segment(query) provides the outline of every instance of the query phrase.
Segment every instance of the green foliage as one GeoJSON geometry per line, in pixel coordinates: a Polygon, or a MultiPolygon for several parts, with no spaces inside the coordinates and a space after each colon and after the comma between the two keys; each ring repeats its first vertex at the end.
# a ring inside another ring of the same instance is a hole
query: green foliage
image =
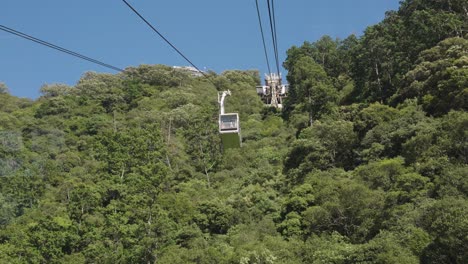
{"type": "Polygon", "coordinates": [[[293,109],[297,103],[297,108],[302,109],[309,113],[309,125],[312,125],[314,120],[332,112],[335,104],[338,98],[338,95],[331,85],[330,80],[326,73],[321,66],[316,63],[309,57],[304,56],[300,58],[292,65],[288,74],[288,80],[291,86],[291,94],[286,101],[286,109],[293,109]]]}
{"type": "Polygon", "coordinates": [[[355,121],[354,120],[355,130],[359,133],[361,140],[367,132],[376,126],[380,124],[386,123],[398,117],[398,111],[395,109],[386,105],[383,105],[379,103],[374,103],[363,109],[359,112],[355,121]]]}
{"type": "Polygon", "coordinates": [[[225,234],[229,229],[235,222],[235,216],[233,210],[230,206],[223,205],[218,201],[213,202],[208,202],[200,204],[197,209],[198,213],[195,217],[195,222],[197,223],[201,230],[214,234],[225,234]]]}
{"type": "Polygon", "coordinates": [[[0,263],[374,263],[467,263],[468,199],[466,84],[466,3],[461,0],[408,0],[402,2],[399,11],[388,12],[382,22],[366,29],[362,37],[351,36],[343,40],[327,36],[288,50],[285,64],[291,89],[282,111],[264,108],[254,89],[260,82],[259,71],[207,72],[208,79],[191,76],[188,72],[163,65],[141,65],[116,75],[87,72],[74,87],[56,84],[42,86],[40,98],[34,101],[17,98],[7,93],[5,85],[0,84],[0,263]],[[218,112],[216,92],[229,89],[233,93],[227,100],[227,111],[240,113],[243,141],[242,148],[222,151],[217,128],[218,112]]]}
{"type": "Polygon", "coordinates": [[[421,52],[418,63],[413,70],[409,71],[406,75],[403,86],[396,94],[397,98],[409,98],[416,97],[422,104],[424,108],[429,114],[439,116],[446,113],[452,109],[458,110],[459,109],[467,110],[468,100],[468,72],[467,68],[468,64],[468,40],[461,38],[449,38],[441,42],[436,46],[430,49],[421,52]]]}
{"type": "Polygon", "coordinates": [[[66,85],[62,84],[58,84],[48,85],[46,84],[41,87],[40,91],[43,97],[48,98],[55,97],[64,96],[73,92],[72,88],[66,85]]]}
{"type": "Polygon", "coordinates": [[[402,150],[404,143],[412,138],[417,133],[425,128],[431,120],[426,117],[424,112],[416,105],[414,101],[408,101],[401,109],[399,112],[399,117],[388,122],[384,122],[374,127],[369,131],[365,135],[361,142],[363,149],[361,155],[364,160],[374,160],[385,157],[396,157],[402,150]]]}
{"type": "Polygon", "coordinates": [[[467,239],[466,234],[468,229],[468,225],[466,221],[466,216],[468,212],[468,204],[466,199],[447,198],[436,202],[422,214],[422,224],[433,237],[433,241],[424,251],[421,260],[430,263],[463,263],[468,259],[467,250],[467,239]]]}
{"type": "Polygon", "coordinates": [[[350,254],[355,250],[355,246],[354,246],[343,236],[335,232],[331,233],[320,236],[315,235],[308,239],[306,243],[305,248],[306,249],[304,259],[306,263],[334,263],[338,264],[343,263],[348,263],[347,260],[350,254]]]}
{"type": "Polygon", "coordinates": [[[400,204],[418,200],[419,199],[428,195],[431,190],[431,185],[428,178],[422,176],[405,167],[404,162],[400,157],[395,159],[383,160],[369,163],[369,164],[358,167],[355,171],[355,175],[364,181],[370,188],[384,190],[387,195],[387,203],[396,204],[400,204]]]}

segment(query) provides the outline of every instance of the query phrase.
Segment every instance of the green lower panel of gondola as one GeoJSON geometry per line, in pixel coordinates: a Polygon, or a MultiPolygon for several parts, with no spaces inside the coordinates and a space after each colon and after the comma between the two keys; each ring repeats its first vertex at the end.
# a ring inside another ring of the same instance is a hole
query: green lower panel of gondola
{"type": "Polygon", "coordinates": [[[240,148],[241,146],[241,137],[239,133],[222,133],[221,136],[223,147],[224,149],[235,148],[240,148]]]}

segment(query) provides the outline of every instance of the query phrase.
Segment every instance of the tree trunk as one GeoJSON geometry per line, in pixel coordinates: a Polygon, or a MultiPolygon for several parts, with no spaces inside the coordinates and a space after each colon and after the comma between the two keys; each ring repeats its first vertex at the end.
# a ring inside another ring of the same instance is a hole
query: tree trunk
{"type": "Polygon", "coordinates": [[[203,157],[203,166],[204,170],[207,180],[207,185],[209,189],[211,185],[210,180],[209,174],[208,172],[209,168],[208,170],[207,165],[205,154],[202,146],[201,143],[199,143],[200,151],[203,157]]]}
{"type": "Polygon", "coordinates": [[[123,165],[122,168],[121,176],[120,177],[122,181],[124,176],[125,170],[125,165],[123,165]]]}
{"type": "Polygon", "coordinates": [[[165,156],[166,154],[166,161],[168,166],[171,171],[173,170],[172,167],[168,154],[166,152],[165,156]]]}
{"type": "Polygon", "coordinates": [[[309,94],[308,99],[309,115],[309,126],[312,126],[314,121],[313,118],[312,101],[311,94],[310,96],[310,91],[308,91],[309,94]]]}
{"type": "Polygon", "coordinates": [[[210,178],[208,171],[208,170],[205,165],[204,170],[206,175],[208,188],[209,188],[211,187],[210,178]]]}
{"type": "Polygon", "coordinates": [[[309,126],[312,126],[314,121],[313,118],[313,112],[311,111],[309,111],[309,126]]]}
{"type": "Polygon", "coordinates": [[[381,104],[383,104],[383,100],[382,87],[381,83],[379,69],[378,70],[378,65],[379,64],[375,63],[375,72],[377,76],[377,80],[380,94],[380,100],[381,104]]]}
{"type": "Polygon", "coordinates": [[[114,134],[117,130],[116,125],[116,114],[114,109],[113,114],[113,128],[114,134]]]}

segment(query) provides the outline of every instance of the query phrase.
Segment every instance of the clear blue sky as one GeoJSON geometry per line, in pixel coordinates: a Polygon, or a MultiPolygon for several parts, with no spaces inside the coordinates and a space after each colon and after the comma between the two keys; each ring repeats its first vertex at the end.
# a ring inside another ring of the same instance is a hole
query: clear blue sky
{"type": "MultiPolygon", "coordinates": [[[[0,5],[0,24],[23,32],[82,54],[121,68],[143,64],[189,65],[184,60],[134,15],[121,0],[86,0],[74,1],[52,0],[4,0],[0,5]]],[[[148,1],[127,0],[137,9],[162,33],[199,67],[209,69],[219,73],[229,69],[259,69],[263,74],[267,70],[259,30],[254,0],[204,0],[196,1],[186,0],[148,1]]],[[[398,0],[277,0],[275,4],[277,20],[278,43],[281,63],[285,58],[286,50],[293,45],[299,46],[305,41],[315,41],[323,35],[344,38],[353,33],[360,36],[366,27],[382,20],[386,11],[398,9],[398,0]]],[[[85,71],[112,72],[106,68],[81,60],[1,31],[0,36],[0,82],[6,83],[12,94],[22,97],[37,98],[42,84],[61,83],[74,85],[85,71]]],[[[260,0],[265,29],[268,29],[266,1],[260,0]]],[[[270,59],[274,58],[271,50],[270,59]]],[[[267,38],[268,44],[272,40],[267,38]]]]}

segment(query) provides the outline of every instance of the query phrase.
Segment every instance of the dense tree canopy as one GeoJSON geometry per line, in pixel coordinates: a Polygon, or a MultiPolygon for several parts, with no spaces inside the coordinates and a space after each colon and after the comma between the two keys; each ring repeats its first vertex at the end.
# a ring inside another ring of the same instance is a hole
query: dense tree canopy
{"type": "Polygon", "coordinates": [[[468,5],[463,0],[405,0],[398,11],[388,13],[382,22],[366,29],[363,36],[334,39],[328,36],[288,50],[285,63],[291,90],[282,112],[264,107],[253,89],[261,81],[257,71],[227,71],[220,74],[206,73],[210,81],[164,65],[143,65],[128,68],[117,75],[88,72],[73,86],[50,84],[41,87],[41,97],[34,101],[10,95],[5,85],[0,82],[0,263],[388,263],[468,263],[468,182],[467,45],[468,5]],[[240,113],[243,148],[222,150],[217,128],[218,112],[216,92],[231,89],[226,111],[240,113]]]}

